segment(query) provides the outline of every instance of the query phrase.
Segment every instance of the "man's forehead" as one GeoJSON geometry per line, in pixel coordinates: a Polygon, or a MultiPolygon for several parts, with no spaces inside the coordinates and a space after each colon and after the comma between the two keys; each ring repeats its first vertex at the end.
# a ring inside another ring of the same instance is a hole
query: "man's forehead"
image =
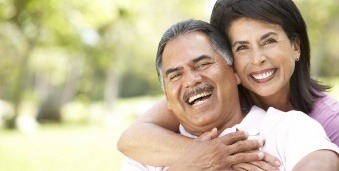
{"type": "Polygon", "coordinates": [[[200,32],[195,31],[195,32],[188,33],[177,37],[167,43],[164,49],[163,56],[163,63],[186,63],[190,62],[199,57],[205,55],[209,56],[213,58],[218,55],[216,51],[212,48],[212,45],[210,41],[207,36],[200,32]]]}

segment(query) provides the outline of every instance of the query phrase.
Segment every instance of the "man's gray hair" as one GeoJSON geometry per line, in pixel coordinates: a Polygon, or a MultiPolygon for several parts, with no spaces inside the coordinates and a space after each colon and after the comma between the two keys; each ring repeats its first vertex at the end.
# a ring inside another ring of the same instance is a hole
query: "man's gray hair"
{"type": "Polygon", "coordinates": [[[158,48],[156,59],[156,67],[159,80],[161,84],[161,88],[164,89],[164,76],[162,72],[162,58],[163,52],[167,43],[181,35],[184,35],[188,33],[195,32],[195,31],[200,32],[204,34],[208,37],[211,42],[212,46],[213,49],[223,57],[226,61],[228,65],[232,65],[233,63],[233,59],[232,55],[230,51],[230,47],[228,43],[220,33],[213,27],[208,23],[203,21],[190,19],[191,20],[185,20],[171,26],[163,35],[159,43],[158,48]]]}

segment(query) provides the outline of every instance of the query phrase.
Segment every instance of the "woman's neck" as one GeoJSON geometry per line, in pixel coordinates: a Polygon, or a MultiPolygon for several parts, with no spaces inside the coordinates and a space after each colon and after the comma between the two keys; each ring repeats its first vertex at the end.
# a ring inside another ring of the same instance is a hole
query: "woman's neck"
{"type": "Polygon", "coordinates": [[[252,101],[254,104],[255,105],[265,110],[266,110],[270,107],[273,107],[279,110],[287,112],[285,111],[288,111],[293,110],[294,108],[291,102],[289,97],[289,93],[278,93],[273,95],[267,96],[260,96],[252,92],[250,94],[252,101]]]}

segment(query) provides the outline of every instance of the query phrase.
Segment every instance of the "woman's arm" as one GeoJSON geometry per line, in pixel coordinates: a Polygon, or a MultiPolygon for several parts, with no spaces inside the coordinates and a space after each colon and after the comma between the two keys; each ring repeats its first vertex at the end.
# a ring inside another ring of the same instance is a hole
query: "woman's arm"
{"type": "Polygon", "coordinates": [[[299,161],[293,169],[293,171],[306,171],[304,170],[311,171],[338,171],[339,169],[339,158],[337,153],[332,151],[326,150],[320,150],[311,153],[306,156],[300,161],[299,161]]]}
{"type": "MultiPolygon", "coordinates": [[[[174,163],[179,168],[191,163],[195,163],[197,167],[201,169],[205,168],[205,164],[211,164],[218,167],[225,168],[235,164],[247,162],[260,161],[262,160],[267,163],[275,163],[276,159],[268,155],[259,152],[258,149],[263,146],[263,142],[260,140],[245,140],[249,137],[245,132],[239,131],[216,138],[216,135],[213,136],[213,129],[211,132],[205,133],[208,138],[201,137],[194,140],[178,134],[179,122],[167,107],[166,100],[162,99],[154,105],[143,115],[140,117],[124,131],[118,142],[118,150],[133,159],[145,165],[160,166],[170,166],[174,163]],[[269,160],[265,160],[264,156],[268,157],[269,160]]],[[[267,169],[266,165],[262,165],[267,169]]],[[[261,167],[253,165],[255,167],[261,167]]]]}
{"type": "Polygon", "coordinates": [[[159,101],[155,104],[147,111],[133,123],[127,128],[121,136],[118,142],[118,148],[121,152],[127,156],[140,162],[147,165],[160,166],[169,165],[175,161],[183,155],[187,146],[191,144],[193,140],[177,133],[179,127],[179,123],[175,116],[171,113],[173,112],[167,108],[167,102],[165,98],[159,101]]]}

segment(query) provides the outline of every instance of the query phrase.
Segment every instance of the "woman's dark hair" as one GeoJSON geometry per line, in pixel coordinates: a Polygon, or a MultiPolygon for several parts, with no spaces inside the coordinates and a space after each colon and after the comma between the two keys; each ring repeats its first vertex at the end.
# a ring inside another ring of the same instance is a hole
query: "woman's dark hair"
{"type": "MultiPolygon", "coordinates": [[[[210,20],[211,25],[218,29],[226,38],[229,41],[227,34],[232,22],[241,18],[248,18],[260,21],[263,21],[281,26],[284,31],[290,40],[292,42],[299,38],[300,42],[300,48],[301,52],[300,57],[300,61],[296,62],[295,69],[290,81],[290,99],[292,104],[296,109],[308,114],[312,111],[314,103],[317,99],[323,96],[320,92],[324,91],[330,88],[329,86],[321,84],[314,79],[311,78],[310,69],[310,46],[305,22],[300,12],[292,0],[218,0],[214,6],[210,20]]],[[[241,106],[251,106],[252,104],[250,99],[248,90],[240,86],[239,89],[241,97],[241,101],[244,102],[241,106]]]]}

